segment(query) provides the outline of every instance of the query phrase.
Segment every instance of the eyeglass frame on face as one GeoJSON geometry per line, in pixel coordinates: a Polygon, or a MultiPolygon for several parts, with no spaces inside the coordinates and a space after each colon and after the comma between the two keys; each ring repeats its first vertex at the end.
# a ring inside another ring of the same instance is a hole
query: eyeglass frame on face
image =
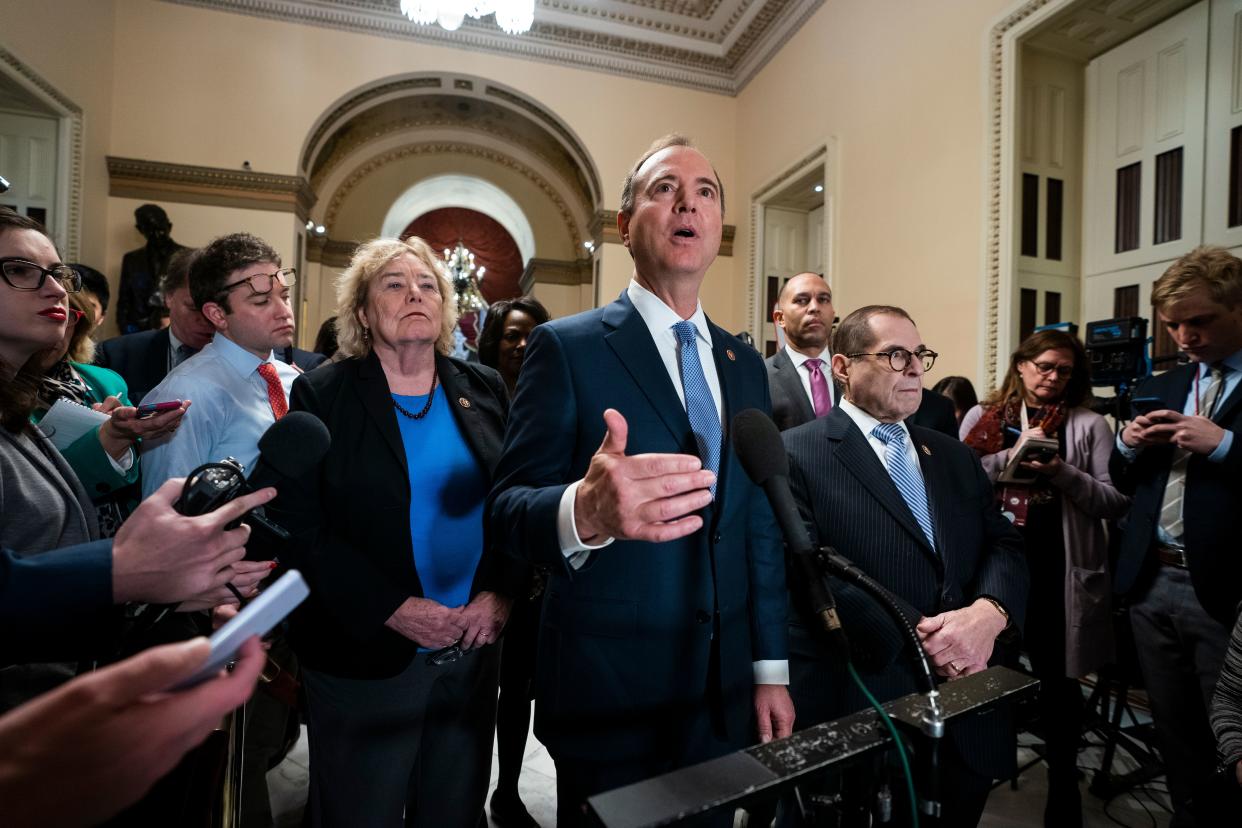
{"type": "Polygon", "coordinates": [[[37,291],[42,289],[48,276],[55,276],[57,281],[67,293],[79,293],[82,289],[82,278],[80,273],[68,265],[61,264],[49,269],[21,257],[0,257],[0,278],[12,289],[22,291],[37,291]],[[23,287],[13,284],[7,271],[7,265],[11,262],[17,262],[36,269],[40,272],[40,276],[34,287],[23,287]]]}
{"type": "Polygon", "coordinates": [[[897,348],[884,352],[862,352],[843,355],[851,359],[866,356],[887,356],[890,369],[896,372],[903,372],[909,367],[911,358],[918,357],[924,363],[923,368],[924,373],[931,371],[939,354],[937,352],[924,348],[917,352],[912,352],[903,348],[897,348]],[[894,359],[899,354],[905,354],[900,367],[895,364],[894,359]],[[931,362],[925,362],[928,358],[931,362]]]}
{"type": "Polygon", "coordinates": [[[252,296],[260,296],[272,293],[278,281],[282,287],[293,287],[296,283],[296,268],[282,268],[272,273],[255,274],[232,283],[223,286],[220,291],[222,296],[236,287],[245,284],[250,288],[252,296]],[[270,279],[269,288],[264,291],[256,290],[252,280],[265,277],[270,279]],[[284,274],[288,274],[287,281],[284,274]]]}
{"type": "Polygon", "coordinates": [[[1067,380],[1071,378],[1076,366],[1061,366],[1054,363],[1045,362],[1041,363],[1030,360],[1023,360],[1033,366],[1040,375],[1045,377],[1055,372],[1058,379],[1067,380]]]}

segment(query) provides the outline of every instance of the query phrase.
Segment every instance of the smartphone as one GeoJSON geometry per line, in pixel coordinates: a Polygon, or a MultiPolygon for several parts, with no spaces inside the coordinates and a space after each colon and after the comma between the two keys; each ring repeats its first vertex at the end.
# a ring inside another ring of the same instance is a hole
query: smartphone
{"type": "Polygon", "coordinates": [[[138,419],[144,419],[149,418],[157,414],[179,409],[183,403],[182,399],[171,401],[145,404],[138,406],[138,419]]]}
{"type": "Polygon", "coordinates": [[[200,669],[172,689],[188,689],[214,677],[234,659],[242,644],[254,635],[263,636],[273,628],[308,596],[309,589],[299,571],[291,569],[212,635],[210,639],[211,650],[208,659],[200,669]]]}
{"type": "Polygon", "coordinates": [[[1162,399],[1158,397],[1147,396],[1133,398],[1131,402],[1132,416],[1147,415],[1155,411],[1169,408],[1168,404],[1162,399]]]}

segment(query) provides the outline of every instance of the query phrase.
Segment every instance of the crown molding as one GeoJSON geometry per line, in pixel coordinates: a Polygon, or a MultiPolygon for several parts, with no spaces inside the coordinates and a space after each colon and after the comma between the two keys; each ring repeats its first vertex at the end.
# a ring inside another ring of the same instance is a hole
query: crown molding
{"type": "Polygon", "coordinates": [[[301,220],[306,220],[317,199],[305,177],[107,156],[110,196],[171,201],[175,202],[254,209],[294,213],[301,220]]]}
{"type": "Polygon", "coordinates": [[[718,0],[701,4],[636,0],[604,9],[561,0],[537,0],[536,21],[529,32],[515,36],[504,34],[494,23],[468,19],[453,33],[434,25],[414,25],[399,12],[396,2],[381,3],[376,0],[163,0],[172,3],[246,15],[548,62],[731,96],[737,95],[798,28],[823,4],[824,0],[735,0],[726,6],[718,0]],[[634,7],[634,12],[621,13],[618,9],[634,7]]]}
{"type": "Polygon", "coordinates": [[[527,264],[518,282],[523,295],[531,293],[538,284],[550,284],[576,286],[591,284],[593,275],[592,259],[586,258],[573,261],[532,258],[527,264]]]}

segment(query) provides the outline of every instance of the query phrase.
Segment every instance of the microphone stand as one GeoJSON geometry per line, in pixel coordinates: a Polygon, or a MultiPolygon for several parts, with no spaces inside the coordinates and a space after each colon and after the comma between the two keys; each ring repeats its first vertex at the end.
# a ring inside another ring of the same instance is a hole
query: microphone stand
{"type": "Polygon", "coordinates": [[[814,555],[824,571],[859,587],[877,601],[888,613],[911,644],[919,668],[916,677],[927,703],[920,718],[920,728],[927,740],[923,796],[919,806],[923,813],[938,819],[941,812],[939,785],[939,747],[944,734],[944,717],[934,674],[925,649],[915,630],[891,593],[851,561],[837,553],[832,547],[821,547],[814,555]]]}

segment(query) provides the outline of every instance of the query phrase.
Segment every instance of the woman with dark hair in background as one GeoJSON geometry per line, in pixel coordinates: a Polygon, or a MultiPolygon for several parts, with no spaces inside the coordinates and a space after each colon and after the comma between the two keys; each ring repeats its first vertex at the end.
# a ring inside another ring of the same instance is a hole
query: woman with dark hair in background
{"type": "Polygon", "coordinates": [[[61,399],[113,415],[64,449],[62,454],[95,502],[101,537],[113,537],[129,511],[130,502],[139,500],[139,493],[134,487],[139,475],[137,444],[140,439],[158,437],[175,429],[190,402],[183,402],[179,408],[141,420],[127,395],[127,386],[122,376],[107,368],[91,365],[96,347],[90,336],[94,328],[94,310],[83,292],[68,294],[67,323],[65,333],[56,346],[36,354],[32,362],[44,374],[40,383],[38,407],[33,418],[36,423],[61,399]]]}
{"type": "MultiPolygon", "coordinates": [[[[541,573],[534,573],[528,588],[515,600],[505,632],[500,671],[500,692],[497,709],[496,734],[498,765],[497,785],[491,800],[492,818],[502,828],[538,828],[538,824],[529,814],[519,795],[518,785],[529,728],[532,686],[541,600],[545,581],[541,573]]],[[[490,306],[479,340],[478,353],[480,362],[499,371],[511,397],[515,392],[529,334],[538,325],[549,321],[551,315],[535,297],[525,296],[515,299],[498,301],[490,306]]]]}
{"type": "Polygon", "coordinates": [[[1047,438],[1057,441],[1057,453],[1044,461],[1023,464],[1035,477],[1029,484],[997,484],[1002,506],[1023,533],[1031,579],[1024,643],[1040,685],[1040,716],[1044,732],[1049,779],[1044,825],[1069,828],[1083,824],[1076,762],[1083,716],[1082,694],[1078,679],[1110,662],[1114,654],[1110,607],[1111,589],[1105,521],[1123,516],[1130,501],[1113,486],[1107,469],[1114,436],[1104,418],[1083,405],[1090,394],[1089,365],[1081,342],[1063,331],[1052,330],[1033,333],[1014,352],[1001,388],[967,413],[959,428],[962,440],[979,454],[984,468],[994,483],[1026,440],[1047,438]]]}
{"type": "Polygon", "coordinates": [[[955,409],[955,415],[959,428],[967,412],[978,405],[978,399],[974,388],[969,379],[961,376],[949,376],[942,379],[933,386],[932,391],[946,397],[952,401],[955,409]]]}

